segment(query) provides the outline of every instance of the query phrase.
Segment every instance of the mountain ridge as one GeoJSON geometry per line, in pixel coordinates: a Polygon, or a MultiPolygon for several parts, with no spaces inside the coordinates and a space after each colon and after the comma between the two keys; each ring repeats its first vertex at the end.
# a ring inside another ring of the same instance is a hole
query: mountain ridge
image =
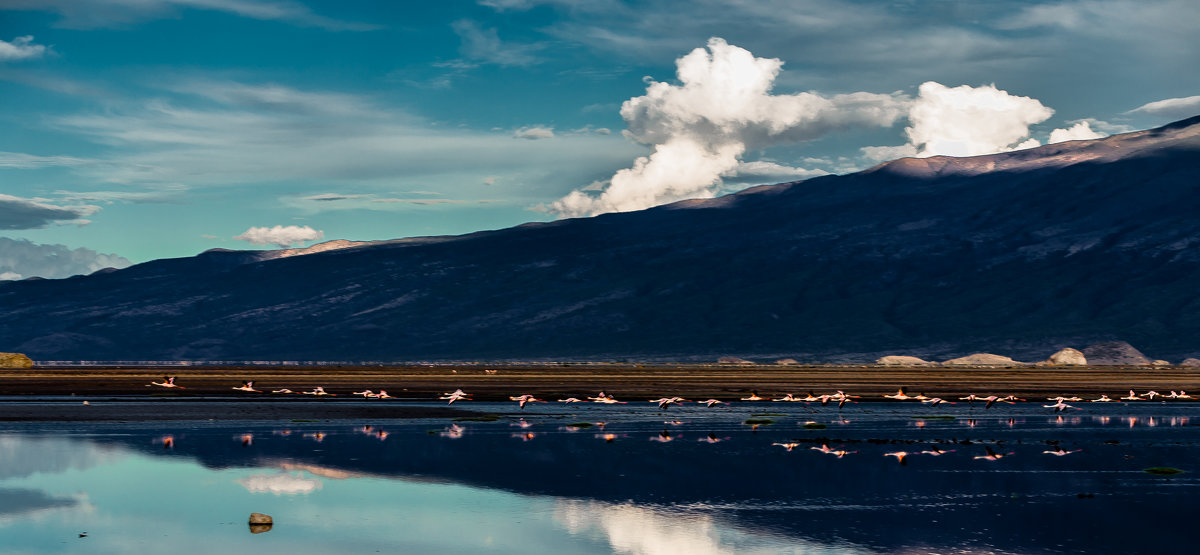
{"type": "Polygon", "coordinates": [[[338,244],[286,251],[209,251],[193,257],[149,261],[123,270],[76,278],[0,284],[0,347],[47,359],[122,360],[216,360],[714,359],[721,355],[825,361],[868,361],[889,353],[944,359],[984,351],[1037,360],[1061,348],[1122,338],[1161,358],[1194,356],[1200,348],[1187,342],[1200,331],[1200,280],[1200,223],[1192,220],[1200,205],[1200,116],[1155,129],[973,158],[899,159],[853,174],[758,187],[714,199],[683,201],[642,211],[530,224],[463,235],[338,244]]]}

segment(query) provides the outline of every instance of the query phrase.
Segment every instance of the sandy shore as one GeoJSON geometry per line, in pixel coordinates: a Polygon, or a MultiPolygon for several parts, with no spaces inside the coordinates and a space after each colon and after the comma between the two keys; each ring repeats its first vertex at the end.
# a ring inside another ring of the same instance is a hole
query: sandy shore
{"type": "MultiPolygon", "coordinates": [[[[904,386],[910,392],[947,398],[975,394],[1015,395],[1032,399],[1055,395],[1120,396],[1132,389],[1142,392],[1153,389],[1162,392],[1185,390],[1200,393],[1200,370],[1174,367],[1130,368],[1099,367],[927,368],[761,366],[576,364],[535,366],[496,365],[360,367],[346,366],[301,367],[291,366],[215,367],[42,367],[0,370],[0,396],[54,395],[115,396],[145,399],[208,399],[235,396],[260,400],[281,398],[277,395],[233,391],[244,380],[253,380],[256,388],[267,391],[281,388],[302,391],[320,386],[344,399],[355,391],[384,389],[401,399],[431,401],[444,392],[462,388],[479,400],[507,400],[507,396],[528,393],[546,399],[590,395],[603,390],[619,398],[642,401],[664,395],[678,395],[693,399],[737,399],[755,391],[764,396],[842,391],[871,400],[904,386]],[[185,389],[167,389],[148,385],[161,379],[172,374],[185,389]]],[[[403,401],[383,401],[390,408],[404,405],[403,401]]]]}

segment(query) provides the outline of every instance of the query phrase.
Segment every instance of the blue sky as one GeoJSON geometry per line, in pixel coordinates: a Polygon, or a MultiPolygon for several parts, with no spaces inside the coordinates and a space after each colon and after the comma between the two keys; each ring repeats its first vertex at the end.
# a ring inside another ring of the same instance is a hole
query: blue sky
{"type": "Polygon", "coordinates": [[[350,2],[245,0],[0,0],[0,279],[64,275],[163,257],[189,256],[210,248],[274,248],[332,239],[366,240],[461,233],[553,218],[641,208],[682,198],[714,196],[752,185],[854,171],[901,155],[980,154],[1074,138],[1087,138],[1157,125],[1200,113],[1200,42],[1195,33],[1200,4],[1190,0],[1117,0],[1042,2],[706,0],[495,0],[428,2],[350,2]]]}

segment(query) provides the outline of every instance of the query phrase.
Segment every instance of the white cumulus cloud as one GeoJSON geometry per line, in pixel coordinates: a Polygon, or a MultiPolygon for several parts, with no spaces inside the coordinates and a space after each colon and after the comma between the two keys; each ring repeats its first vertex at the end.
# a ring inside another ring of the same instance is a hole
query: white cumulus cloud
{"type": "Polygon", "coordinates": [[[941,155],[954,156],[972,156],[990,154],[1039,146],[1040,142],[1030,136],[1030,127],[1051,117],[1055,111],[1033,98],[1013,95],[992,85],[949,87],[929,80],[920,86],[917,98],[909,106],[907,117],[909,124],[905,131],[909,144],[894,146],[871,146],[860,149],[865,158],[879,161],[912,156],[924,157],[941,155]]]}
{"type": "Polygon", "coordinates": [[[1105,135],[1092,129],[1089,121],[1081,121],[1069,127],[1054,129],[1050,134],[1048,144],[1063,142],[1067,141],[1097,139],[1105,136],[1105,135]]]}
{"type": "Polygon", "coordinates": [[[919,87],[919,94],[909,111],[910,126],[905,130],[911,144],[919,148],[918,156],[948,155],[953,156],[970,156],[988,154],[1038,146],[1038,141],[1029,138],[1029,127],[1051,117],[1054,111],[1033,98],[1012,95],[991,85],[973,87],[966,85],[951,88],[930,80],[919,87]]]}
{"type": "Polygon", "coordinates": [[[43,45],[33,44],[33,36],[22,36],[14,38],[11,43],[0,39],[0,61],[12,61],[36,58],[45,55],[47,48],[43,45]]]}
{"type": "Polygon", "coordinates": [[[636,210],[688,198],[712,198],[718,191],[722,175],[736,170],[746,149],[812,140],[839,129],[872,126],[889,126],[904,113],[905,97],[861,92],[827,97],[809,92],[784,95],[771,95],[771,90],[784,62],[778,59],[755,57],[751,52],[713,37],[704,48],[698,48],[676,61],[678,84],[650,81],[644,95],[626,100],[620,112],[628,127],[624,134],[628,139],[654,147],[651,155],[638,158],[630,168],[617,171],[604,191],[594,196],[578,189],[547,207],[552,212],[567,217],[636,210]]]}
{"type": "Polygon", "coordinates": [[[288,248],[295,244],[323,239],[325,233],[320,230],[315,230],[308,226],[297,226],[293,225],[285,226],[276,225],[272,227],[252,227],[241,234],[233,237],[234,239],[246,241],[254,245],[275,245],[281,248],[288,248]]]}

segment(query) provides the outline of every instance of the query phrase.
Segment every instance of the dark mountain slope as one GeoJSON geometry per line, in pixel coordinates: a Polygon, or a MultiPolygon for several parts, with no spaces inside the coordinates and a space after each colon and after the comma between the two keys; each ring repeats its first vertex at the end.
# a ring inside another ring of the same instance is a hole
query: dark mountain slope
{"type": "Polygon", "coordinates": [[[1159,129],[975,158],[900,159],[856,174],[757,188],[717,199],[685,202],[644,211],[524,226],[457,237],[389,241],[279,258],[280,252],[212,251],[190,258],[155,261],[114,272],[67,279],[0,284],[0,349],[27,352],[36,359],[314,359],[318,360],[712,358],[720,354],[803,357],[812,360],[867,360],[884,351],[946,357],[981,350],[1042,359],[1059,347],[1120,338],[1131,342],[1155,358],[1183,358],[1200,350],[1200,117],[1159,129]]]}

